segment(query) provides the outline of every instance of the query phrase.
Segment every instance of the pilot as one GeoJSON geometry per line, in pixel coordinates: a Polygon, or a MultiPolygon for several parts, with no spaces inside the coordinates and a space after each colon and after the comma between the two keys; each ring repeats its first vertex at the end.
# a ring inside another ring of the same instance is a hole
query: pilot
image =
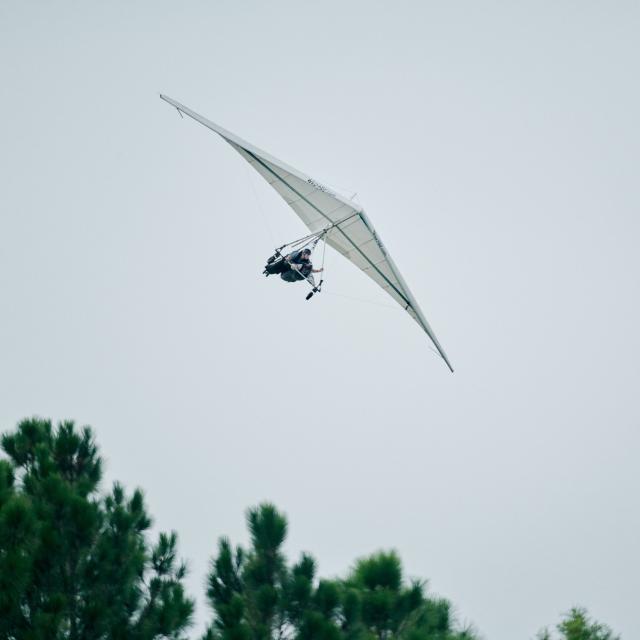
{"type": "Polygon", "coordinates": [[[281,278],[288,282],[294,282],[306,279],[312,284],[315,284],[312,273],[320,273],[324,269],[314,269],[311,260],[311,251],[308,247],[299,251],[291,253],[284,257],[269,264],[265,268],[265,275],[280,274],[281,278]]]}

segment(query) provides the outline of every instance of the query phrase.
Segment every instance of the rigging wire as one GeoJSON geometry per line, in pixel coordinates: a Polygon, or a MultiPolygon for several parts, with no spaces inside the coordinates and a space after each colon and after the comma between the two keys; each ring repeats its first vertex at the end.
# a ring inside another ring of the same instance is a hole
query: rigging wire
{"type": "MultiPolygon", "coordinates": [[[[353,302],[368,304],[389,309],[398,312],[404,312],[403,308],[397,305],[391,305],[370,300],[332,291],[325,291],[325,295],[334,296],[349,300],[353,302]]],[[[438,360],[442,359],[441,355],[431,344],[427,344],[429,350],[438,360]]]]}
{"type": "Polygon", "coordinates": [[[271,243],[275,245],[275,235],[269,223],[268,216],[266,212],[263,207],[262,202],[259,197],[251,176],[251,174],[249,166],[245,164],[245,174],[250,185],[252,192],[257,203],[258,208],[260,212],[260,216],[267,231],[270,237],[271,243]]]}
{"type": "Polygon", "coordinates": [[[325,261],[326,249],[328,237],[331,231],[331,228],[325,235],[323,239],[323,245],[322,258],[321,267],[323,275],[323,280],[324,278],[324,269],[325,261]]]}
{"type": "Polygon", "coordinates": [[[356,302],[377,306],[382,307],[396,311],[400,312],[405,311],[400,306],[396,305],[392,305],[349,295],[341,293],[330,291],[325,292],[329,295],[335,296],[350,300],[356,302]]]}

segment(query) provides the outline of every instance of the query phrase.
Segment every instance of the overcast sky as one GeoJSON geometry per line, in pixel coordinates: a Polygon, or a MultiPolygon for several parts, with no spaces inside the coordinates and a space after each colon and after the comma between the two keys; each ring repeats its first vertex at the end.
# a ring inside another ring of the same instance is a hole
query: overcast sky
{"type": "Polygon", "coordinates": [[[629,639],[640,637],[639,389],[640,385],[639,289],[640,5],[636,2],[32,2],[0,0],[0,430],[32,414],[93,425],[107,465],[107,480],[143,487],[158,530],[176,529],[191,570],[188,587],[198,598],[198,630],[209,617],[202,597],[207,564],[220,534],[245,542],[244,509],[264,499],[273,501],[290,516],[289,555],[312,551],[325,577],[344,573],[357,556],[390,546],[399,550],[410,576],[428,578],[431,590],[452,599],[461,622],[471,622],[490,640],[527,639],[574,604],[582,604],[629,639]],[[425,333],[367,278],[335,252],[327,252],[326,291],[307,303],[304,288],[259,275],[272,247],[305,234],[299,219],[226,143],[157,98],[160,90],[317,179],[356,198],[365,207],[456,368],[454,375],[429,349],[425,333]]]}

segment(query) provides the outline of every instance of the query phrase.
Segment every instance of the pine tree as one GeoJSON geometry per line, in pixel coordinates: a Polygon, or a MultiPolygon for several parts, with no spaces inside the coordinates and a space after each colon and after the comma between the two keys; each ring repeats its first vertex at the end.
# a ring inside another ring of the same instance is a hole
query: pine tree
{"type": "Polygon", "coordinates": [[[393,552],[381,552],[359,560],[345,584],[353,590],[359,600],[360,615],[358,621],[364,628],[367,635],[383,640],[400,637],[416,640],[423,638],[447,638],[451,630],[450,604],[445,600],[426,598],[424,592],[425,586],[423,582],[413,581],[407,586],[404,580],[401,561],[397,554],[393,552]]]}
{"type": "Polygon", "coordinates": [[[407,584],[404,579],[400,559],[395,552],[382,552],[358,561],[350,575],[345,580],[324,580],[318,578],[315,560],[308,554],[303,554],[298,562],[289,567],[282,552],[288,526],[286,518],[272,504],[264,504],[248,511],[247,521],[251,537],[251,547],[246,551],[239,547],[234,548],[228,539],[222,538],[219,543],[217,556],[212,561],[207,594],[215,616],[203,640],[472,640],[475,636],[470,630],[458,631],[453,628],[449,603],[445,600],[426,597],[424,584],[417,581],[407,584]]]}
{"type": "Polygon", "coordinates": [[[606,625],[592,620],[584,608],[574,607],[567,613],[556,627],[559,634],[555,636],[548,629],[544,629],[538,633],[537,640],[554,640],[554,638],[559,638],[559,640],[619,640],[619,636],[614,635],[613,631],[606,625]]]}
{"type": "Polygon", "coordinates": [[[15,432],[3,435],[0,443],[9,460],[0,461],[0,640],[71,640],[180,638],[191,621],[194,604],[185,594],[182,583],[187,568],[177,560],[177,534],[161,534],[153,546],[148,542],[147,533],[151,523],[140,490],[129,496],[117,482],[108,496],[98,494],[103,465],[90,429],[77,430],[72,422],[63,422],[55,430],[49,420],[29,419],[21,422],[15,432]]]}

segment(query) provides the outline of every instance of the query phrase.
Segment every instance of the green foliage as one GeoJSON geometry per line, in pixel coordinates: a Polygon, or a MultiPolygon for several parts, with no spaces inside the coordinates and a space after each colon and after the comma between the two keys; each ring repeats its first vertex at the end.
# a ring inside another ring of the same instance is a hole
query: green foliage
{"type": "Polygon", "coordinates": [[[372,634],[380,640],[396,637],[411,627],[414,632],[418,625],[419,619],[423,614],[422,608],[425,603],[422,584],[416,581],[407,587],[403,586],[402,564],[397,554],[392,551],[377,553],[369,557],[358,560],[347,583],[358,591],[360,603],[360,623],[372,634]]]}
{"type": "Polygon", "coordinates": [[[380,552],[359,560],[348,577],[343,580],[324,580],[318,578],[315,560],[304,552],[298,562],[289,567],[281,550],[287,534],[287,519],[270,504],[263,504],[246,512],[252,546],[246,551],[239,547],[234,548],[226,537],[220,540],[216,557],[212,560],[207,593],[215,617],[202,640],[474,640],[471,630],[462,631],[454,629],[448,601],[426,597],[424,583],[405,581],[400,559],[395,552],[380,552]]]}
{"type": "Polygon", "coordinates": [[[558,635],[555,635],[547,629],[543,629],[537,636],[537,640],[554,640],[555,637],[561,640],[619,640],[619,636],[616,636],[608,626],[591,620],[586,610],[582,608],[574,607],[564,616],[562,620],[557,626],[558,635]]]}
{"type": "Polygon", "coordinates": [[[369,557],[361,559],[357,562],[352,574],[351,582],[367,590],[372,591],[379,589],[383,589],[392,592],[398,592],[401,586],[403,577],[402,572],[401,562],[395,551],[389,552],[380,552],[369,557]]]}
{"type": "Polygon", "coordinates": [[[102,474],[102,463],[90,429],[77,430],[72,422],[64,422],[54,429],[48,420],[31,419],[20,422],[16,431],[2,436],[1,445],[9,460],[0,461],[0,640],[114,639],[151,640],[155,638],[180,638],[192,618],[193,602],[185,595],[182,584],[186,568],[177,561],[177,539],[175,534],[161,534],[155,545],[150,545],[145,535],[151,524],[140,490],[129,496],[117,482],[108,496],[99,496],[98,489],[102,474]]]}
{"type": "Polygon", "coordinates": [[[285,560],[281,552],[281,547],[286,537],[288,523],[272,504],[264,504],[254,509],[248,509],[247,520],[251,536],[252,548],[245,558],[242,574],[246,606],[245,612],[254,640],[269,640],[277,617],[281,619],[283,602],[282,583],[286,580],[285,567],[285,560]]]}
{"type": "MultiPolygon", "coordinates": [[[[150,520],[141,490],[129,493],[117,482],[106,495],[99,493],[103,464],[90,428],[77,429],[72,422],[64,422],[54,428],[48,420],[32,419],[21,421],[15,431],[1,436],[0,444],[7,458],[0,461],[0,640],[181,640],[192,620],[194,605],[183,589],[186,567],[178,558],[176,533],[161,533],[153,543],[149,539],[150,520]]],[[[290,566],[283,552],[288,530],[287,518],[267,502],[246,511],[250,542],[246,550],[221,537],[209,571],[206,594],[215,615],[202,640],[478,640],[474,631],[456,626],[449,601],[428,595],[424,582],[407,579],[396,551],[383,551],[358,559],[345,579],[319,579],[315,558],[305,552],[290,566]]],[[[565,615],[554,631],[541,630],[537,640],[620,640],[607,626],[591,620],[584,609],[575,608],[565,615]]]]}

